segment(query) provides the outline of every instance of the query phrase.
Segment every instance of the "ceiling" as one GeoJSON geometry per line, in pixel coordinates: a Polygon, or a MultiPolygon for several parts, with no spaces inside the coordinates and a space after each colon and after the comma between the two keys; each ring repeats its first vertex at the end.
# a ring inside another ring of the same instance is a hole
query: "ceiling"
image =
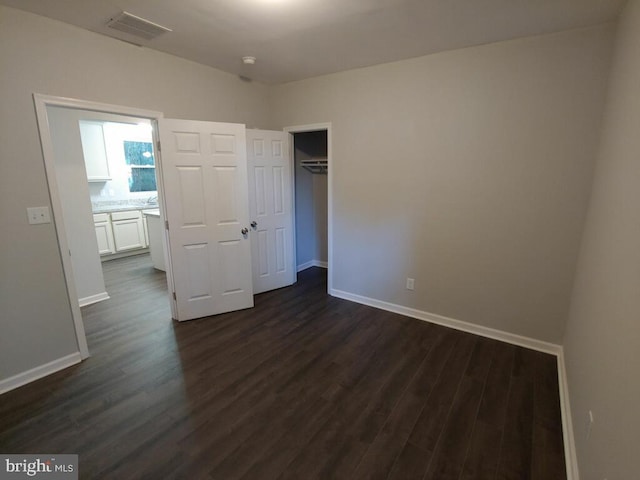
{"type": "Polygon", "coordinates": [[[626,0],[178,0],[0,0],[2,4],[35,13],[175,55],[268,84],[277,84],[360,67],[420,56],[432,53],[515,38],[589,26],[615,20],[626,0]],[[123,10],[169,28],[173,31],[147,41],[107,28],[105,24],[123,10]],[[257,56],[256,65],[243,65],[242,56],[257,56]]]}

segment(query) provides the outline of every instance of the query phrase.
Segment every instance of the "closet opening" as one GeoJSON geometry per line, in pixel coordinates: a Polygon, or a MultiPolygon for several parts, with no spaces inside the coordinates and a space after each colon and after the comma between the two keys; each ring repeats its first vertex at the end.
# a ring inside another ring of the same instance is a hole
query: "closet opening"
{"type": "Polygon", "coordinates": [[[294,181],[295,185],[295,227],[296,249],[296,267],[298,272],[314,267],[328,268],[329,264],[328,199],[328,181],[329,133],[327,129],[293,132],[294,181]]]}

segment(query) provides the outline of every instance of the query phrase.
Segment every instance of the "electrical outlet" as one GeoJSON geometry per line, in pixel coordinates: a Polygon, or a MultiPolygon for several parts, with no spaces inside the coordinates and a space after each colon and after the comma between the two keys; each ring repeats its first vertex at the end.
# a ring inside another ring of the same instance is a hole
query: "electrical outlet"
{"type": "Polygon", "coordinates": [[[49,208],[50,207],[45,206],[41,207],[33,207],[27,208],[28,221],[30,225],[51,223],[49,208]]]}
{"type": "Polygon", "coordinates": [[[590,409],[588,412],[587,418],[586,429],[586,437],[587,441],[590,437],[591,433],[594,422],[594,418],[593,413],[590,409]]]}
{"type": "Polygon", "coordinates": [[[407,278],[406,281],[406,289],[409,290],[414,290],[414,284],[415,280],[412,278],[407,278]]]}

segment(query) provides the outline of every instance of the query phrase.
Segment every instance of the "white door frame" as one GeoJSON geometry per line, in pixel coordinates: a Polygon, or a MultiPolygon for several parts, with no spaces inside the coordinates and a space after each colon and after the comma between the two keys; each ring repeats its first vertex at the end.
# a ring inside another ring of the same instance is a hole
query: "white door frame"
{"type": "MultiPolygon", "coordinates": [[[[75,279],[73,274],[69,246],[64,223],[64,218],[61,199],[56,174],[55,158],[47,113],[47,106],[62,107],[79,110],[84,110],[149,119],[156,124],[158,119],[163,117],[163,113],[155,111],[69,98],[45,95],[34,93],[33,95],[40,138],[53,216],[53,221],[58,241],[59,252],[62,263],[68,298],[70,304],[78,346],[82,359],[88,358],[89,354],[85,331],[78,299],[75,279]]],[[[162,209],[164,205],[163,191],[158,185],[158,200],[162,209]]],[[[154,124],[153,136],[155,145],[157,145],[157,128],[154,124]]],[[[156,157],[156,165],[160,165],[160,156],[159,153],[156,157]]]]}
{"type": "MultiPolygon", "coordinates": [[[[332,125],[330,121],[326,123],[321,123],[284,127],[284,131],[290,133],[290,153],[293,175],[292,180],[292,197],[294,221],[295,226],[295,150],[293,140],[294,140],[293,133],[300,133],[327,130],[327,136],[327,224],[327,268],[328,272],[327,281],[327,293],[331,295],[333,286],[333,171],[332,148],[332,125]]],[[[297,255],[296,248],[295,227],[294,230],[294,237],[293,251],[294,257],[297,255]]]]}

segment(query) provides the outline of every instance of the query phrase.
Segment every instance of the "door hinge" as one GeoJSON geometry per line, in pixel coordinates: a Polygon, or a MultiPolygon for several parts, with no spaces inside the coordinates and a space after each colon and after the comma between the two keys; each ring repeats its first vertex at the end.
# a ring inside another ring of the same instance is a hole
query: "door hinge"
{"type": "Polygon", "coordinates": [[[158,139],[157,144],[157,149],[160,153],[161,151],[161,143],[158,139]]]}
{"type": "Polygon", "coordinates": [[[178,301],[177,300],[176,292],[172,292],[174,301],[178,301]]]}
{"type": "Polygon", "coordinates": [[[168,230],[169,230],[169,224],[168,220],[165,220],[165,229],[168,230]]]}

